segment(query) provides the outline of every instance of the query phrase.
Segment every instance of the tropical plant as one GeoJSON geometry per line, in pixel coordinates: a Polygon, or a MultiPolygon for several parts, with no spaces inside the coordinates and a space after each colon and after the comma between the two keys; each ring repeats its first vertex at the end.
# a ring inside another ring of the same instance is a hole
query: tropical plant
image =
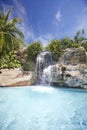
{"type": "Polygon", "coordinates": [[[82,42],[81,46],[84,47],[84,48],[87,52],[87,40],[86,40],[82,42]]]}
{"type": "Polygon", "coordinates": [[[73,40],[72,40],[68,37],[63,38],[61,39],[62,49],[71,48],[73,45],[73,40]]]}
{"type": "Polygon", "coordinates": [[[14,18],[10,19],[10,14],[12,11],[12,9],[9,9],[8,12],[5,13],[1,12],[0,13],[0,55],[4,54],[3,53],[5,54],[9,52],[9,51],[13,51],[19,48],[21,44],[22,45],[23,44],[24,36],[22,32],[20,31],[16,25],[16,24],[21,22],[21,19],[19,18],[14,18]]]}
{"type": "Polygon", "coordinates": [[[85,41],[83,40],[87,40],[87,38],[85,38],[85,30],[83,29],[79,31],[78,31],[75,36],[74,38],[74,42],[79,44],[81,47],[81,44],[85,41]]]}
{"type": "Polygon", "coordinates": [[[35,71],[35,68],[36,66],[34,62],[26,60],[26,62],[23,62],[22,65],[22,69],[25,71],[35,71]]]}
{"type": "Polygon", "coordinates": [[[58,61],[58,60],[62,53],[62,46],[60,41],[58,40],[52,40],[46,47],[46,49],[50,51],[52,54],[53,59],[56,61],[58,61]]]}
{"type": "Polygon", "coordinates": [[[27,60],[34,62],[36,61],[36,58],[37,56],[42,50],[43,49],[41,44],[39,43],[41,42],[33,42],[35,43],[31,43],[28,47],[26,51],[27,55],[27,60]]]}
{"type": "Polygon", "coordinates": [[[21,67],[21,65],[19,61],[18,59],[17,61],[16,54],[15,56],[14,52],[9,52],[9,54],[7,55],[3,55],[5,56],[1,58],[0,61],[0,69],[8,68],[8,69],[12,68],[16,68],[21,67]]]}

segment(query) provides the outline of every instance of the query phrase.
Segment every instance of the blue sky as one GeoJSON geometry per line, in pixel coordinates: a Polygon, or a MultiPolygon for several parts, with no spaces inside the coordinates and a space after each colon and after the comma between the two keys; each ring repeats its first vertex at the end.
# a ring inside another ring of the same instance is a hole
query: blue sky
{"type": "Polygon", "coordinates": [[[28,45],[30,42],[37,41],[41,41],[44,46],[52,39],[60,39],[68,36],[72,38],[78,30],[83,29],[85,29],[87,33],[87,0],[0,0],[0,4],[2,4],[4,8],[5,12],[10,6],[14,6],[13,7],[12,17],[21,17],[23,21],[22,22],[20,26],[19,24],[19,27],[23,32],[25,36],[25,41],[28,45]]]}

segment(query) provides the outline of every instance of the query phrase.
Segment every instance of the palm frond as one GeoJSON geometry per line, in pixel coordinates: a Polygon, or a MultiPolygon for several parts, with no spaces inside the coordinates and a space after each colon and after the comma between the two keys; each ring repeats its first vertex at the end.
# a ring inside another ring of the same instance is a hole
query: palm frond
{"type": "Polygon", "coordinates": [[[3,53],[8,53],[9,51],[13,51],[18,48],[22,45],[23,45],[24,41],[24,35],[23,34],[16,25],[16,24],[21,22],[21,19],[19,18],[14,18],[10,20],[9,21],[9,16],[12,10],[13,9],[9,9],[9,11],[5,14],[0,14],[0,51],[1,53],[5,52],[3,53]]]}
{"type": "Polygon", "coordinates": [[[5,22],[7,22],[10,14],[12,12],[12,8],[10,8],[6,14],[5,13],[4,18],[5,22]]]}
{"type": "Polygon", "coordinates": [[[12,24],[13,25],[19,23],[21,23],[22,19],[21,21],[21,18],[14,18],[12,19],[7,23],[11,25],[12,24]]]}
{"type": "Polygon", "coordinates": [[[10,28],[10,32],[15,35],[19,38],[22,38],[20,39],[24,40],[24,36],[22,32],[17,28],[16,27],[11,29],[10,28]]]}
{"type": "Polygon", "coordinates": [[[4,36],[3,32],[0,32],[0,52],[2,52],[2,50],[4,43],[4,36]]]}

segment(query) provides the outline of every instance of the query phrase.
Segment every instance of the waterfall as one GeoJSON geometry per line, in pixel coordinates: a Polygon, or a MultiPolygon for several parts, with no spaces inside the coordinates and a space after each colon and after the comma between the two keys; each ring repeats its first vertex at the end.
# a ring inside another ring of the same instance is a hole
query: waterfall
{"type": "Polygon", "coordinates": [[[59,71],[57,65],[58,64],[54,65],[51,65],[44,69],[43,71],[42,80],[42,84],[45,84],[50,86],[52,82],[53,83],[56,83],[58,81],[59,77],[59,71]]]}
{"type": "Polygon", "coordinates": [[[43,70],[42,79],[42,84],[49,85],[50,85],[50,84],[52,80],[52,68],[51,70],[52,66],[51,65],[49,66],[43,70]]]}
{"type": "Polygon", "coordinates": [[[50,72],[51,74],[50,66],[51,66],[53,62],[51,52],[47,51],[42,51],[37,57],[36,62],[36,66],[37,80],[38,85],[39,84],[43,84],[47,83],[47,79],[46,79],[47,77],[49,82],[50,78],[49,80],[50,76],[50,72]]]}
{"type": "Polygon", "coordinates": [[[60,77],[59,76],[60,70],[58,69],[58,65],[53,62],[51,53],[48,51],[42,51],[37,57],[36,62],[36,66],[37,80],[37,84],[48,85],[50,85],[52,83],[56,83],[59,79],[60,77]]]}

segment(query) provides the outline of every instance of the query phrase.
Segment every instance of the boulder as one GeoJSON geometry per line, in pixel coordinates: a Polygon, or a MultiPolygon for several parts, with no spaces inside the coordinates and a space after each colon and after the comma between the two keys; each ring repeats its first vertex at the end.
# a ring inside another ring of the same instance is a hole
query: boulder
{"type": "Polygon", "coordinates": [[[0,85],[3,86],[27,86],[35,84],[36,80],[35,73],[33,72],[29,72],[23,71],[20,69],[5,69],[1,70],[2,72],[0,75],[0,85]]]}
{"type": "Polygon", "coordinates": [[[86,64],[86,52],[84,48],[82,47],[78,47],[80,48],[69,48],[65,50],[63,55],[60,57],[59,62],[65,65],[70,65],[68,64],[73,65],[82,64],[86,64]]]}
{"type": "MultiPolygon", "coordinates": [[[[50,83],[53,85],[65,87],[69,87],[80,88],[84,88],[84,85],[86,89],[87,87],[87,71],[86,73],[87,69],[87,66],[84,64],[80,64],[72,66],[74,65],[67,65],[61,64],[57,63],[59,64],[53,65],[50,67],[50,75],[48,72],[47,75],[51,77],[47,78],[48,79],[50,79],[50,83]],[[64,71],[62,71],[63,69],[61,68],[65,68],[64,71]],[[55,69],[57,71],[52,71],[55,69]],[[85,72],[83,71],[86,70],[85,72]]],[[[45,68],[48,70],[49,70],[49,68],[45,68]]]]}

